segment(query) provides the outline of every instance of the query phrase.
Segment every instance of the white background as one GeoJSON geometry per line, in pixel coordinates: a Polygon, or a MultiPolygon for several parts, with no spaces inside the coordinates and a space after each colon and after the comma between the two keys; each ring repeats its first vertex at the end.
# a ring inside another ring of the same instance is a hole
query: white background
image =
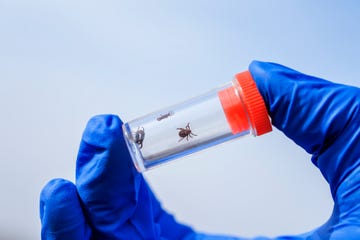
{"type": "MultiPolygon", "coordinates": [[[[245,70],[253,59],[277,62],[307,73],[334,81],[359,86],[360,22],[359,1],[237,1],[233,0],[217,1],[144,1],[74,1],[66,0],[42,1],[0,0],[0,180],[0,239],[40,239],[39,194],[45,183],[56,176],[73,180],[76,155],[82,132],[88,119],[93,115],[107,113],[117,114],[125,121],[199,94],[231,80],[234,74],[245,70]]],[[[295,234],[310,230],[326,221],[331,214],[332,202],[328,187],[318,170],[311,163],[310,156],[278,131],[261,137],[243,139],[223,145],[153,170],[145,174],[152,187],[167,209],[176,214],[177,218],[201,231],[243,236],[295,234]]]]}

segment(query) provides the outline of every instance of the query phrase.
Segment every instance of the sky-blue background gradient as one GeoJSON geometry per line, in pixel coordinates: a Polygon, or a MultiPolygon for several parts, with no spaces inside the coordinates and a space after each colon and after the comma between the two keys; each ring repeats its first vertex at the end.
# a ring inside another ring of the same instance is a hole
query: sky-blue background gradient
{"type": "MultiPolygon", "coordinates": [[[[234,74],[247,69],[250,62],[255,59],[281,63],[306,73],[342,83],[360,86],[359,58],[360,54],[360,1],[307,0],[246,1],[236,0],[128,1],[12,0],[0,0],[0,162],[0,239],[39,239],[40,227],[38,210],[39,192],[49,179],[59,177],[74,180],[74,166],[81,135],[87,121],[93,115],[105,113],[117,114],[125,121],[199,94],[231,80],[234,74]]],[[[310,230],[326,221],[332,211],[332,202],[328,187],[318,170],[312,166],[309,155],[275,129],[270,135],[235,141],[153,170],[144,174],[165,207],[176,214],[177,218],[202,231],[243,236],[295,234],[310,230]]]]}

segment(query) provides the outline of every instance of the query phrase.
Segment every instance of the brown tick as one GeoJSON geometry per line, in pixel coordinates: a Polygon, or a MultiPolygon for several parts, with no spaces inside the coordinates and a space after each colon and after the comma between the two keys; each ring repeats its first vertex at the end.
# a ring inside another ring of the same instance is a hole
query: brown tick
{"type": "Polygon", "coordinates": [[[198,135],[194,134],[190,128],[189,123],[188,123],[185,128],[177,128],[177,130],[179,130],[178,134],[180,138],[178,142],[179,142],[186,138],[187,141],[189,141],[189,137],[192,138],[193,136],[197,136],[198,135]]]}

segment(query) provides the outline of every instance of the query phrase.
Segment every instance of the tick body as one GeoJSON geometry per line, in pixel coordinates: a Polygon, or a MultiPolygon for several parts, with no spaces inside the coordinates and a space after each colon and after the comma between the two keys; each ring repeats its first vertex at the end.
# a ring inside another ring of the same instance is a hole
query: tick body
{"type": "Polygon", "coordinates": [[[186,128],[177,128],[177,130],[179,130],[178,134],[180,138],[178,142],[183,141],[181,140],[186,139],[188,141],[189,141],[189,137],[192,138],[193,136],[197,136],[197,135],[193,133],[189,125],[189,123],[184,127],[186,128]]]}
{"type": "Polygon", "coordinates": [[[138,144],[139,148],[141,149],[143,147],[143,143],[145,136],[145,132],[143,127],[140,128],[140,126],[135,133],[134,138],[135,143],[138,144]]]}
{"type": "Polygon", "coordinates": [[[160,121],[169,117],[173,115],[174,113],[171,111],[165,114],[161,114],[157,119],[157,121],[160,121]]]}

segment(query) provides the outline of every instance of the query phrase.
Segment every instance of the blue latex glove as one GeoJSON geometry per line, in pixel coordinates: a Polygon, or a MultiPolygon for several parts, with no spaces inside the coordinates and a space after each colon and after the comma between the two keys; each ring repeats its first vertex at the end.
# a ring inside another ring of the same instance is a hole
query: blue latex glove
{"type": "MultiPolygon", "coordinates": [[[[44,188],[40,197],[40,212],[42,227],[42,239],[64,239],[68,240],[97,239],[187,239],[201,240],[224,239],[246,239],[218,236],[213,236],[197,233],[190,227],[177,223],[172,216],[163,210],[141,174],[137,173],[132,164],[122,136],[120,119],[115,116],[107,115],[95,117],[89,121],[81,142],[76,169],[76,185],[66,180],[56,179],[49,182],[44,188]]],[[[360,92],[358,88],[336,84],[300,73],[280,65],[269,63],[253,62],[249,69],[266,103],[274,125],[307,151],[312,154],[312,161],[320,170],[329,184],[335,204],[332,216],[322,227],[301,235],[279,237],[274,239],[339,239],[343,240],[360,239],[360,124],[360,92]]],[[[256,237],[257,240],[270,238],[256,237]]]]}

